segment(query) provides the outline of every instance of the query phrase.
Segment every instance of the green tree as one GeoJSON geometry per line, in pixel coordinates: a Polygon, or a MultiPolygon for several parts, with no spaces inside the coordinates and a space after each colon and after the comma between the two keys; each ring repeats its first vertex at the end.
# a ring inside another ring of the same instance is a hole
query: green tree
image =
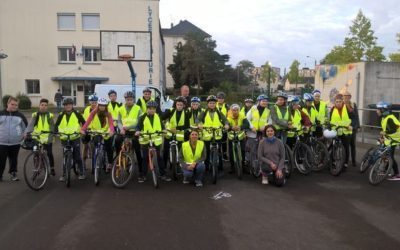
{"type": "Polygon", "coordinates": [[[299,69],[300,63],[298,60],[294,60],[291,65],[288,74],[288,79],[290,83],[291,84],[295,84],[295,88],[294,93],[295,95],[297,90],[297,85],[300,81],[301,83],[301,78],[299,74],[299,69]]]}
{"type": "Polygon", "coordinates": [[[352,62],[367,61],[384,61],[385,57],[382,53],[383,47],[377,45],[377,37],[374,36],[374,32],[371,27],[371,21],[365,16],[360,9],[356,17],[352,22],[348,36],[344,40],[343,46],[336,46],[327,54],[323,60],[324,63],[329,64],[344,64],[352,62]]]}
{"type": "MultiPolygon", "coordinates": [[[[393,53],[389,54],[390,61],[393,62],[400,62],[400,54],[398,51],[397,53],[393,53]]],[[[400,42],[400,33],[399,33],[395,36],[397,36],[397,40],[399,44],[400,42]]]]}
{"type": "Polygon", "coordinates": [[[255,68],[254,63],[248,60],[241,60],[237,65],[235,71],[236,69],[237,77],[236,82],[240,85],[248,85],[252,83],[253,79],[252,70],[255,68]]]}

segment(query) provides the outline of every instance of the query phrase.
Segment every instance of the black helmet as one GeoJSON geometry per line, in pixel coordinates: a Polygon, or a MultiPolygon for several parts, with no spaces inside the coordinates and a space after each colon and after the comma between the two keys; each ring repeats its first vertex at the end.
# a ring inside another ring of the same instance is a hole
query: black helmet
{"type": "Polygon", "coordinates": [[[110,89],[112,90],[109,90],[108,95],[109,96],[112,94],[117,94],[117,93],[114,89],[110,89]]]}
{"type": "Polygon", "coordinates": [[[134,93],[132,91],[128,91],[124,93],[124,98],[126,98],[130,97],[134,98],[134,93]]]}
{"type": "Polygon", "coordinates": [[[157,107],[158,106],[157,102],[153,101],[148,101],[150,102],[147,102],[146,106],[149,108],[150,107],[157,107]]]}
{"type": "Polygon", "coordinates": [[[207,103],[211,101],[212,101],[216,102],[217,100],[216,96],[212,95],[211,95],[209,96],[208,96],[206,100],[207,102],[207,103]]]}
{"type": "Polygon", "coordinates": [[[63,105],[65,105],[72,104],[73,106],[74,102],[72,98],[65,98],[63,101],[63,105]]]}
{"type": "Polygon", "coordinates": [[[217,98],[220,99],[225,99],[225,93],[223,92],[218,92],[217,94],[217,98]]]}

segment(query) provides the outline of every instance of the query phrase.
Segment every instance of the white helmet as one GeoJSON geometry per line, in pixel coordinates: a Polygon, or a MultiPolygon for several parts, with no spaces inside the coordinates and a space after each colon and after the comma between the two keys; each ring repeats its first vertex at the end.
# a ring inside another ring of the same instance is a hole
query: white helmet
{"type": "Polygon", "coordinates": [[[325,129],[323,132],[324,137],[329,139],[333,138],[337,136],[337,132],[335,130],[331,130],[325,129]]]}
{"type": "Polygon", "coordinates": [[[99,104],[97,105],[108,105],[108,100],[105,98],[99,98],[97,103],[99,104]]]}

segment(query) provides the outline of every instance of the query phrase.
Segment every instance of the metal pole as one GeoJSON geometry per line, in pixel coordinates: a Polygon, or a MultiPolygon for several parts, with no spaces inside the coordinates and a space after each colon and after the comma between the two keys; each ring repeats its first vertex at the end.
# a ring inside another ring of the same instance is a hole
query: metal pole
{"type": "Polygon", "coordinates": [[[1,79],[2,81],[1,68],[1,60],[7,58],[8,56],[7,54],[1,53],[0,54],[0,99],[1,97],[0,105],[0,109],[3,109],[3,102],[2,98],[3,96],[2,87],[2,83],[1,79]]]}

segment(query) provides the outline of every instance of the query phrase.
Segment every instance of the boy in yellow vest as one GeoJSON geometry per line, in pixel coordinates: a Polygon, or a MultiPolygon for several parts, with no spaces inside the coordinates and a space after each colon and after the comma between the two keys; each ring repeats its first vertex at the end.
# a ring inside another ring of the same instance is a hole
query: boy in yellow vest
{"type": "Polygon", "coordinates": [[[315,109],[317,112],[316,125],[317,123],[316,132],[316,136],[318,137],[322,137],[323,133],[323,125],[325,125],[329,120],[329,112],[328,105],[325,101],[321,100],[321,91],[317,89],[312,92],[314,99],[313,104],[312,104],[315,109]]]}
{"type": "MultiPolygon", "coordinates": [[[[400,142],[400,123],[396,116],[392,114],[391,109],[391,104],[386,102],[381,101],[376,104],[377,108],[377,112],[378,116],[382,117],[381,124],[382,130],[381,134],[390,137],[387,139],[392,139],[391,146],[391,156],[393,160],[393,164],[392,169],[393,167],[394,175],[388,179],[390,180],[400,180],[400,177],[397,163],[394,156],[396,147],[400,142]]],[[[389,145],[390,140],[384,140],[385,145],[389,145]]]]}
{"type": "MultiPolygon", "coordinates": [[[[290,123],[292,127],[298,131],[298,135],[303,133],[303,128],[305,128],[307,132],[311,126],[311,124],[310,120],[306,114],[301,110],[300,102],[300,98],[296,96],[290,96],[288,99],[289,112],[290,116],[290,123]]],[[[292,149],[296,141],[295,132],[296,131],[288,131],[287,134],[287,143],[292,149]]]]}
{"type": "Polygon", "coordinates": [[[284,92],[279,92],[277,96],[277,101],[275,105],[271,108],[271,115],[272,123],[276,129],[276,137],[280,139],[285,143],[286,143],[287,136],[287,132],[283,131],[284,130],[289,128],[290,130],[293,126],[291,125],[290,118],[289,109],[287,103],[288,95],[284,92]]]}
{"type": "Polygon", "coordinates": [[[183,143],[181,149],[179,153],[179,160],[181,167],[182,165],[184,179],[183,182],[185,184],[189,184],[192,178],[194,178],[196,187],[203,187],[203,178],[205,170],[205,166],[204,162],[206,158],[206,154],[205,145],[203,141],[199,140],[199,132],[195,130],[191,131],[189,141],[183,143]]]}
{"type": "Polygon", "coordinates": [[[51,171],[51,175],[55,176],[54,163],[54,157],[52,152],[53,134],[41,134],[41,132],[54,132],[54,125],[53,114],[48,111],[48,99],[41,99],[39,104],[39,108],[38,112],[34,112],[32,115],[32,119],[27,128],[25,132],[28,133],[32,133],[35,139],[39,140],[43,144],[48,156],[51,171]],[[35,133],[37,136],[36,138],[35,133]]]}
{"type": "MultiPolygon", "coordinates": [[[[82,137],[83,149],[83,154],[82,152],[84,165],[86,165],[86,161],[89,157],[89,160],[92,156],[91,153],[92,149],[91,151],[92,144],[88,142],[91,140],[90,135],[86,135],[82,137]]],[[[88,118],[91,112],[97,107],[98,98],[95,94],[88,96],[88,100],[90,105],[85,108],[83,113],[83,117],[85,120],[85,122],[88,118]]]]}

